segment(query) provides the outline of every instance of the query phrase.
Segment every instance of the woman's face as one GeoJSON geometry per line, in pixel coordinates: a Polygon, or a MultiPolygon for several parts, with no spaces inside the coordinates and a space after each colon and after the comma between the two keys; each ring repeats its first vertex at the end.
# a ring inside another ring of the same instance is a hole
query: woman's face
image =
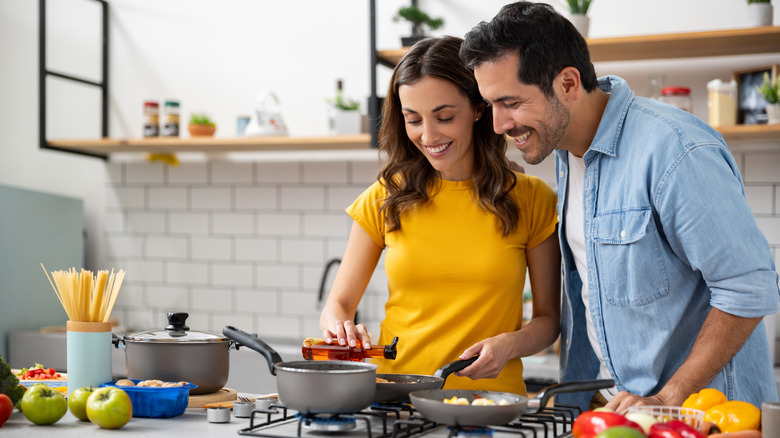
{"type": "Polygon", "coordinates": [[[474,124],[480,113],[473,108],[469,100],[459,87],[447,80],[435,77],[426,77],[413,84],[400,86],[398,91],[407,134],[409,138],[425,156],[433,167],[439,171],[443,180],[460,181],[472,178],[474,158],[472,138],[474,124]]]}

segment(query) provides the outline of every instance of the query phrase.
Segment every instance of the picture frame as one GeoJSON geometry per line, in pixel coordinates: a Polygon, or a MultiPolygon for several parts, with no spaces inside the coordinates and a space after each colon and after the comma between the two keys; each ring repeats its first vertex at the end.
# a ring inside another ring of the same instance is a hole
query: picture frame
{"type": "Polygon", "coordinates": [[[767,123],[766,102],[756,89],[763,81],[764,73],[768,73],[773,81],[777,79],[780,67],[777,63],[769,66],[736,71],[731,74],[736,83],[737,101],[737,123],[746,125],[761,124],[767,123]]]}

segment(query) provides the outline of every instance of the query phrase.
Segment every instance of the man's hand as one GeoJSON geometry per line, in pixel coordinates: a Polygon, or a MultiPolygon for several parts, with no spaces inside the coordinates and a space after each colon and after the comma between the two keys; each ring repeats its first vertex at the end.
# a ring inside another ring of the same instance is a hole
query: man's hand
{"type": "Polygon", "coordinates": [[[639,406],[643,405],[660,406],[677,406],[681,405],[682,401],[671,401],[665,400],[658,395],[644,397],[624,391],[620,391],[614,396],[612,400],[607,403],[604,407],[611,409],[620,414],[625,414],[630,406],[639,406]]]}

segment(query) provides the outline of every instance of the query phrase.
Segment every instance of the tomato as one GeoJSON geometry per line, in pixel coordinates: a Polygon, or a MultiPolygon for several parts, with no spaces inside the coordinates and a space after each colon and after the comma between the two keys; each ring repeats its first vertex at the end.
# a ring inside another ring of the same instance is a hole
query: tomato
{"type": "Polygon", "coordinates": [[[11,415],[13,410],[13,404],[10,398],[6,394],[0,393],[0,429],[11,415]]]}
{"type": "Polygon", "coordinates": [[[68,408],[73,415],[80,420],[84,421],[88,421],[88,418],[86,408],[87,400],[94,390],[91,386],[89,387],[84,387],[74,390],[73,393],[68,396],[68,408]]]}
{"type": "Polygon", "coordinates": [[[38,383],[27,389],[21,401],[22,412],[27,419],[35,424],[44,425],[54,424],[62,418],[67,411],[67,402],[63,394],[42,383],[38,383]]]}
{"type": "Polygon", "coordinates": [[[595,438],[646,438],[644,433],[632,427],[626,426],[614,426],[606,429],[599,433],[595,438]]]}
{"type": "Polygon", "coordinates": [[[112,429],[120,428],[130,421],[132,414],[132,403],[130,397],[124,390],[113,387],[103,387],[95,390],[88,398],[86,404],[86,410],[88,418],[91,422],[103,428],[112,429]]]}
{"type": "Polygon", "coordinates": [[[687,424],[678,420],[670,420],[664,423],[657,423],[651,426],[649,436],[651,438],[706,438],[703,434],[687,424]]]}
{"type": "Polygon", "coordinates": [[[614,412],[594,411],[586,411],[578,416],[574,422],[572,428],[572,433],[575,438],[595,438],[598,434],[606,429],[616,426],[624,426],[633,428],[641,432],[642,430],[641,426],[622,415],[614,412]]]}

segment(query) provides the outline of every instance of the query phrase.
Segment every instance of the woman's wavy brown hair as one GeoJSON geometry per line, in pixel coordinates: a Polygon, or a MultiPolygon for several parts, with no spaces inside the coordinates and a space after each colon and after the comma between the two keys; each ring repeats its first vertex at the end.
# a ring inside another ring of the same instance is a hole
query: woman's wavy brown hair
{"type": "Polygon", "coordinates": [[[411,85],[426,77],[435,77],[447,80],[458,86],[470,101],[473,108],[482,112],[482,116],[474,125],[472,144],[474,160],[473,190],[475,201],[482,208],[496,215],[499,221],[498,227],[506,237],[517,228],[519,217],[519,208],[509,193],[516,184],[516,177],[510,168],[505,156],[506,142],[502,136],[495,133],[492,126],[492,115],[479,92],[473,72],[464,66],[459,58],[459,50],[463,40],[452,36],[425,39],[412,46],[394,69],[382,111],[383,120],[378,136],[379,148],[387,153],[387,162],[380,170],[378,177],[389,193],[379,211],[384,212],[387,232],[401,229],[401,216],[404,212],[429,201],[429,195],[438,189],[439,174],[407,136],[398,92],[400,85],[411,85]]]}

